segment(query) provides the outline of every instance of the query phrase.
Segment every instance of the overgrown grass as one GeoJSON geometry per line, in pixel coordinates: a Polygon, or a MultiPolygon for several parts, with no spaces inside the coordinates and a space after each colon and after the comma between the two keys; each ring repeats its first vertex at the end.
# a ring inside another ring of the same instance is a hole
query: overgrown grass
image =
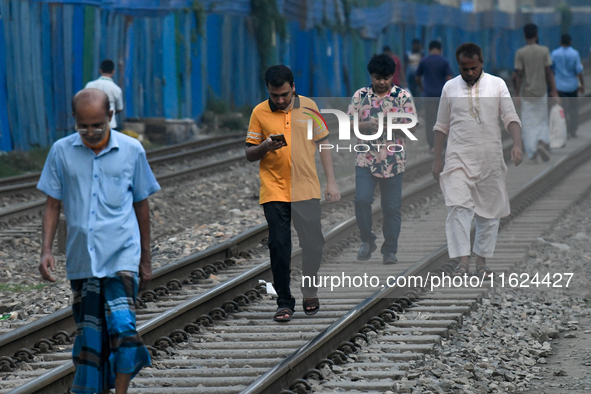
{"type": "Polygon", "coordinates": [[[32,284],[28,285],[22,284],[0,284],[0,291],[7,292],[24,292],[36,290],[38,291],[49,285],[46,283],[39,283],[37,284],[32,284]]]}
{"type": "Polygon", "coordinates": [[[20,175],[29,172],[38,172],[42,170],[45,161],[50,148],[46,147],[47,148],[35,148],[27,152],[15,151],[0,155],[0,178],[20,175]]]}

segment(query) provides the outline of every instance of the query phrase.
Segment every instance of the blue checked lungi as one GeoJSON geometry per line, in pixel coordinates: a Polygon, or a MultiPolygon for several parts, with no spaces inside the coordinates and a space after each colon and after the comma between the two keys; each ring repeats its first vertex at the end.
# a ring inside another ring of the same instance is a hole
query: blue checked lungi
{"type": "Polygon", "coordinates": [[[138,289],[138,274],[130,271],[119,271],[113,277],[80,279],[70,281],[74,297],[73,313],[77,326],[73,355],[76,371],[71,391],[73,393],[88,394],[101,393],[105,390],[115,387],[115,373],[136,375],[142,367],[151,365],[150,355],[136,329],[135,302],[138,289]]]}

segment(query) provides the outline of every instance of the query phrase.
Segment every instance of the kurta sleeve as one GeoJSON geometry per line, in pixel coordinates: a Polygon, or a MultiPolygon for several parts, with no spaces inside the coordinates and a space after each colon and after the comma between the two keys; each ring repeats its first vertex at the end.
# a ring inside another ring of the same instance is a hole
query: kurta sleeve
{"type": "Polygon", "coordinates": [[[506,131],[508,131],[508,127],[511,122],[517,122],[521,128],[521,122],[516,112],[514,104],[505,82],[503,80],[499,80],[499,107],[500,105],[499,111],[506,131]]]}
{"type": "Polygon", "coordinates": [[[449,84],[446,84],[443,89],[441,97],[439,104],[437,116],[437,121],[434,126],[433,130],[442,132],[443,134],[448,135],[450,127],[450,106],[448,88],[449,84]]]}

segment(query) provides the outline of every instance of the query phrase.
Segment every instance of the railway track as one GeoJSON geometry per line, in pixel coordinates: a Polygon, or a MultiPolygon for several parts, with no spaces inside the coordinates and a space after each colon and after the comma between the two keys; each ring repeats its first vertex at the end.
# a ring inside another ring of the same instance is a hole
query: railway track
{"type": "MultiPolygon", "coordinates": [[[[276,393],[310,370],[310,364],[329,356],[327,364],[346,357],[346,353],[355,350],[357,345],[350,343],[343,346],[342,342],[351,339],[359,328],[372,331],[384,326],[383,319],[393,319],[412,301],[400,297],[400,309],[393,306],[392,297],[399,299],[398,291],[408,291],[397,287],[382,289],[371,298],[369,288],[349,289],[345,292],[322,294],[323,308],[318,315],[302,320],[299,312],[289,325],[280,327],[269,322],[275,304],[270,300],[259,300],[256,305],[258,279],[270,279],[269,263],[265,261],[193,298],[173,305],[176,296],[204,279],[187,265],[184,269],[191,279],[178,280],[183,277],[171,266],[164,267],[155,281],[156,291],[143,296],[143,302],[166,302],[173,308],[164,313],[151,315],[149,310],[138,309],[139,330],[147,344],[154,344],[155,362],[163,370],[147,369],[133,382],[136,387],[129,392],[235,392],[239,391],[276,393]],[[332,324],[332,329],[310,339],[305,333],[324,330],[332,324]],[[219,378],[211,377],[212,368],[226,367],[219,378]],[[163,375],[173,388],[161,387],[163,375]],[[344,350],[328,354],[328,350],[339,347],[344,350]],[[242,310],[229,319],[226,314],[242,310]],[[382,302],[398,310],[387,310],[382,302]],[[167,350],[173,357],[164,358],[167,350]],[[243,339],[239,346],[234,341],[238,339],[243,339]],[[261,368],[269,371],[257,379],[263,372],[261,368]],[[363,322],[360,327],[351,322],[363,322]],[[211,378],[199,378],[200,373],[211,378]],[[160,378],[160,384],[151,378],[160,378]],[[256,349],[260,345],[267,349],[256,349]],[[336,324],[341,330],[334,330],[336,324]],[[216,355],[217,359],[207,359],[216,355]],[[183,281],[186,285],[180,290],[183,281]],[[301,345],[300,350],[292,354],[301,345]]],[[[435,270],[448,262],[440,235],[433,239],[417,241],[409,253],[401,254],[401,263],[395,268],[405,275],[435,270]]],[[[321,273],[345,269],[344,262],[353,268],[360,266],[351,256],[355,253],[347,244],[358,245],[352,235],[356,230],[353,218],[330,231],[327,235],[328,263],[324,265],[321,273]],[[329,262],[339,255],[339,266],[329,262]]],[[[28,383],[13,392],[63,392],[70,382],[73,366],[66,363],[28,383]]],[[[36,343],[35,357],[43,360],[26,364],[33,368],[32,373],[21,373],[21,377],[29,379],[43,370],[39,363],[51,366],[69,359],[69,352],[42,353],[49,350],[47,341],[36,343]]],[[[438,188],[437,183],[431,180],[416,185],[405,192],[403,206],[409,209],[421,199],[428,199],[438,188]]],[[[530,193],[539,194],[544,180],[540,177],[511,199],[515,215],[534,198],[530,193]]],[[[585,148],[572,158],[563,160],[552,168],[552,176],[559,180],[589,154],[585,148]]],[[[457,312],[449,321],[431,312],[431,331],[437,335],[451,326],[461,323],[461,312],[457,312]]],[[[435,344],[424,346],[416,345],[412,354],[397,352],[399,361],[422,356],[420,351],[433,351],[435,344]]],[[[226,254],[229,246],[235,251],[242,248],[238,245],[220,245],[217,256],[208,256],[212,261],[226,254]]],[[[415,230],[407,234],[427,234],[424,221],[417,221],[415,230]]],[[[63,332],[50,341],[48,345],[69,341],[63,332]]],[[[377,276],[389,273],[382,266],[373,264],[377,276]]],[[[22,360],[30,356],[26,351],[16,352],[15,358],[22,360]]],[[[7,370],[16,366],[4,357],[1,361],[7,370]]],[[[226,260],[212,267],[219,268],[237,261],[226,260]]],[[[366,340],[367,336],[362,333],[351,341],[366,340]]],[[[297,264],[300,251],[294,251],[293,262],[297,264]]],[[[411,327],[408,322],[399,326],[402,331],[411,327]]],[[[307,385],[302,381],[296,381],[294,388],[307,385]]],[[[416,292],[409,297],[416,298],[420,295],[416,292]]],[[[377,208],[373,214],[379,215],[377,208]]]]}
{"type": "MultiPolygon", "coordinates": [[[[223,141],[219,141],[220,136],[206,139],[210,144],[198,141],[186,143],[184,147],[166,147],[150,151],[148,160],[152,167],[170,163],[176,161],[203,156],[222,151],[242,146],[244,142],[244,137],[237,137],[233,134],[231,138],[223,136],[223,141]],[[190,149],[191,146],[195,146],[197,142],[201,142],[198,146],[190,149]],[[217,143],[211,143],[212,139],[216,139],[217,143]]],[[[10,230],[23,233],[11,228],[8,232],[9,227],[18,226],[22,224],[28,224],[35,219],[39,219],[46,199],[42,197],[22,204],[16,204],[7,208],[0,210],[0,237],[10,235],[10,230]]],[[[187,176],[192,176],[209,171],[213,168],[218,168],[231,165],[244,159],[243,152],[230,157],[184,168],[173,171],[158,171],[156,177],[159,182],[164,184],[172,180],[177,180],[187,176]]],[[[9,178],[5,178],[6,185],[0,179],[0,198],[4,195],[24,194],[37,192],[36,187],[40,174],[32,174],[9,178]],[[14,183],[16,178],[22,183],[14,183]]]]}

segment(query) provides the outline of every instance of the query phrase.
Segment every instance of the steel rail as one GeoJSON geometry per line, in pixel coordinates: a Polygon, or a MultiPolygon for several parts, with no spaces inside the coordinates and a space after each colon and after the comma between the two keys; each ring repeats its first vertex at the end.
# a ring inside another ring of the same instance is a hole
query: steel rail
{"type": "MultiPolygon", "coordinates": [[[[314,368],[320,360],[326,359],[328,354],[352,337],[374,317],[379,315],[392,304],[394,299],[403,297],[409,292],[409,288],[402,288],[395,286],[381,288],[335,322],[316,337],[259,378],[245,389],[240,394],[261,394],[294,393],[286,388],[294,388],[293,381],[297,382],[308,371],[314,368]]],[[[560,181],[574,169],[591,158],[591,143],[588,143],[570,155],[563,158],[530,181],[510,197],[510,202],[512,206],[510,216],[503,219],[500,226],[506,225],[511,219],[517,216],[536,199],[560,181]]],[[[440,270],[449,260],[446,245],[442,245],[405,270],[400,276],[419,276],[426,278],[428,273],[440,270]]],[[[373,211],[374,216],[380,212],[379,208],[373,211]]],[[[341,231],[338,227],[332,231],[341,231]]]]}
{"type": "MultiPolygon", "coordinates": [[[[219,307],[225,301],[232,300],[258,284],[259,279],[271,280],[272,275],[269,259],[257,266],[230,280],[225,282],[206,292],[184,302],[143,324],[138,329],[145,343],[149,344],[195,321],[196,317],[208,313],[213,308],[219,307]]],[[[73,379],[74,364],[70,361],[25,384],[10,393],[52,393],[65,392],[70,386],[73,379]]],[[[432,179],[405,192],[402,196],[402,209],[407,209],[419,199],[439,190],[438,183],[432,179]]],[[[350,218],[326,234],[326,248],[332,247],[344,238],[348,237],[357,231],[355,218],[350,218]]],[[[169,265],[157,270],[158,277],[154,279],[155,284],[161,285],[179,276],[175,267],[169,265]],[[164,276],[164,270],[166,270],[171,276],[164,276]]],[[[190,272],[194,267],[189,267],[192,255],[175,264],[185,272],[190,272]]],[[[291,261],[294,266],[301,264],[301,249],[294,249],[291,261]]],[[[431,163],[432,157],[420,161],[416,166],[424,166],[431,163]]],[[[220,252],[226,251],[233,240],[229,240],[225,246],[220,245],[220,252]]],[[[375,217],[381,212],[381,208],[374,208],[373,213],[375,217]]],[[[350,189],[343,194],[354,195],[354,189],[350,189]]],[[[266,225],[259,225],[260,229],[268,230],[266,225]]],[[[504,148],[505,152],[511,148],[506,144],[504,148]]],[[[249,236],[242,234],[245,238],[249,236]]]]}

